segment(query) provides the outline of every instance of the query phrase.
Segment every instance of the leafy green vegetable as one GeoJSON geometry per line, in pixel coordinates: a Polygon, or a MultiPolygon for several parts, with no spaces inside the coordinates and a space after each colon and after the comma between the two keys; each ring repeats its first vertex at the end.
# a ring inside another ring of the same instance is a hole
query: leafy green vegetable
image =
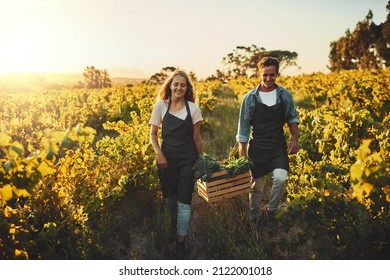
{"type": "Polygon", "coordinates": [[[253,163],[246,158],[242,158],[244,157],[238,158],[230,157],[223,163],[226,165],[226,169],[228,170],[230,177],[233,177],[239,174],[249,171],[253,163]]]}
{"type": "Polygon", "coordinates": [[[194,179],[196,180],[200,179],[203,181],[208,181],[211,179],[211,175],[216,172],[223,170],[223,168],[219,162],[213,159],[209,156],[207,154],[203,154],[202,156],[198,158],[198,159],[193,167],[194,175],[194,179]]]}
{"type": "Polygon", "coordinates": [[[249,171],[253,163],[248,160],[249,159],[243,158],[238,158],[231,157],[221,162],[217,161],[208,155],[204,153],[196,162],[193,168],[194,174],[194,179],[196,180],[200,179],[207,182],[212,181],[211,177],[213,173],[224,170],[228,171],[227,177],[233,177],[239,174],[249,171]]]}

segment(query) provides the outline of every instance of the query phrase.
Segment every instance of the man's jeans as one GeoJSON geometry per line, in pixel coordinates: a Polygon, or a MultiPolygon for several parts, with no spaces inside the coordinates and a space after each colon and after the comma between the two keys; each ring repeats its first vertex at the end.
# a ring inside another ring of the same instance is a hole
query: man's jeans
{"type": "MultiPolygon", "coordinates": [[[[283,169],[274,169],[273,172],[273,182],[270,195],[269,202],[267,206],[267,210],[271,212],[275,212],[279,205],[280,201],[285,189],[286,181],[287,183],[288,172],[283,169]]],[[[249,194],[250,214],[253,219],[258,219],[260,214],[260,208],[265,187],[265,176],[257,178],[253,178],[253,182],[251,188],[252,188],[249,194]]]]}

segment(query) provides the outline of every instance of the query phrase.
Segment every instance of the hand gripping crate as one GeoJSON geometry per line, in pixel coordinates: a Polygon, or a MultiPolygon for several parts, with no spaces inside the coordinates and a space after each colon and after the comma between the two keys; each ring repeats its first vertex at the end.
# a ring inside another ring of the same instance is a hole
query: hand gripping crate
{"type": "Polygon", "coordinates": [[[224,199],[236,196],[240,194],[247,193],[251,190],[251,177],[249,172],[242,173],[237,175],[233,177],[226,177],[229,171],[223,170],[212,174],[210,182],[206,182],[199,180],[196,181],[197,186],[198,194],[202,197],[208,202],[215,202],[224,199]]]}

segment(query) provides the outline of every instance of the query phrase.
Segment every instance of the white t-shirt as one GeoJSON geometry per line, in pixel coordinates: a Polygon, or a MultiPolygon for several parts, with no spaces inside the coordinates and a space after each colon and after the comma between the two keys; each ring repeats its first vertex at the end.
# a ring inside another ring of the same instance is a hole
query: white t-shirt
{"type": "Polygon", "coordinates": [[[266,92],[260,91],[259,92],[262,102],[266,105],[270,107],[276,104],[277,95],[277,91],[275,88],[274,90],[270,92],[266,92]]]}
{"type": "MultiPolygon", "coordinates": [[[[164,101],[165,100],[159,100],[155,105],[154,109],[153,109],[149,123],[150,124],[156,126],[160,126],[162,122],[163,118],[167,112],[167,107],[164,101]]],[[[198,122],[203,120],[200,109],[198,105],[192,102],[188,101],[189,106],[193,124],[195,124],[198,122]]],[[[171,114],[183,120],[185,120],[187,116],[187,110],[185,105],[181,110],[174,112],[168,112],[171,114]]]]}

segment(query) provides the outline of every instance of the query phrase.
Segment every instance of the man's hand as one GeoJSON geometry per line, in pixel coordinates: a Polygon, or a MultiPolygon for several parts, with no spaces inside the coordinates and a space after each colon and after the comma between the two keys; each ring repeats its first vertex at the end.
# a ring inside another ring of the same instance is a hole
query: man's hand
{"type": "Polygon", "coordinates": [[[288,153],[291,154],[295,154],[297,153],[299,149],[298,138],[299,135],[298,130],[298,123],[292,123],[288,125],[291,133],[291,139],[290,143],[288,147],[288,153]]]}
{"type": "Polygon", "coordinates": [[[289,145],[288,148],[288,153],[291,154],[296,154],[298,152],[299,148],[298,141],[294,140],[292,140],[289,145]]]}

